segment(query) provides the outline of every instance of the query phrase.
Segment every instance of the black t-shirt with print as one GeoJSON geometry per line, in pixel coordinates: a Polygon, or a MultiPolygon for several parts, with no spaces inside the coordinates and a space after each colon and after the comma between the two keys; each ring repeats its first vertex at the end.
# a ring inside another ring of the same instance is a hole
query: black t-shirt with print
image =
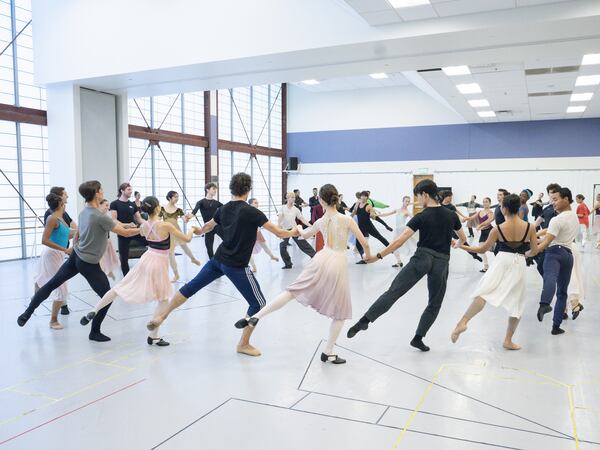
{"type": "Polygon", "coordinates": [[[122,201],[118,199],[110,203],[109,210],[117,212],[117,220],[124,224],[135,223],[134,216],[138,209],[134,202],[130,201],[122,201]]]}
{"type": "Polygon", "coordinates": [[[449,254],[453,232],[461,229],[461,223],[456,213],[449,208],[441,207],[428,207],[412,218],[406,225],[414,231],[419,231],[419,240],[417,246],[428,248],[440,253],[449,254]]]}
{"type": "Polygon", "coordinates": [[[231,267],[246,267],[249,263],[256,240],[258,228],[263,226],[268,220],[264,213],[257,208],[250,206],[244,201],[231,201],[218,209],[213,218],[215,222],[221,226],[223,241],[217,250],[214,257],[221,263],[231,267]]]}

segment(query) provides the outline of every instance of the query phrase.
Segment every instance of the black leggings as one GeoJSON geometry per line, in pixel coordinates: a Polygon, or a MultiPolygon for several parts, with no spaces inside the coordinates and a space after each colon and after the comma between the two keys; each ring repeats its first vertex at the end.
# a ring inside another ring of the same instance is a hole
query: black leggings
{"type": "MultiPolygon", "coordinates": [[[[52,292],[68,280],[72,278],[79,273],[86,279],[90,286],[98,296],[103,297],[110,289],[110,285],[107,277],[98,264],[92,264],[84,261],[73,251],[67,261],[62,265],[58,271],[45,285],[41,286],[32,298],[25,312],[31,315],[40,304],[49,297],[52,292]]],[[[90,334],[100,332],[100,328],[103,321],[111,304],[109,304],[98,312],[92,322],[90,334]]]]}
{"type": "Polygon", "coordinates": [[[209,259],[211,259],[214,255],[213,247],[214,245],[214,240],[215,234],[222,238],[223,239],[221,228],[218,224],[213,230],[205,234],[205,243],[209,259]]]}
{"type": "MultiPolygon", "coordinates": [[[[365,237],[371,236],[378,240],[385,246],[389,246],[389,242],[379,233],[372,223],[361,229],[361,231],[365,237]]],[[[362,246],[358,240],[356,240],[356,247],[362,257],[364,250],[362,246]]]]}
{"type": "Polygon", "coordinates": [[[124,277],[128,273],[130,269],[128,264],[129,256],[129,248],[132,241],[137,241],[143,246],[147,246],[147,242],[145,238],[141,236],[137,236],[129,237],[118,236],[118,247],[119,257],[121,265],[121,269],[124,277]]]}

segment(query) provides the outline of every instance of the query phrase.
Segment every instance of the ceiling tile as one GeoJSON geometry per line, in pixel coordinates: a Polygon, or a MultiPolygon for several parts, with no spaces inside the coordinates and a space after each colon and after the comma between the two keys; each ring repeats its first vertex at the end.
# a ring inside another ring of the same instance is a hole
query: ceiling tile
{"type": "Polygon", "coordinates": [[[420,20],[433,18],[437,17],[436,11],[434,9],[432,5],[421,5],[415,7],[403,8],[396,10],[397,14],[405,21],[416,20],[420,20]]]}
{"type": "Polygon", "coordinates": [[[515,7],[515,0],[454,0],[449,2],[435,3],[433,6],[440,17],[458,15],[468,14],[505,9],[510,9],[515,7]]]}
{"type": "Polygon", "coordinates": [[[403,22],[393,9],[386,10],[373,12],[362,13],[362,17],[371,25],[383,25],[403,22]]]}
{"type": "Polygon", "coordinates": [[[516,0],[517,6],[518,7],[523,7],[537,5],[553,3],[557,3],[566,1],[570,1],[568,0],[516,0]]]}
{"type": "Polygon", "coordinates": [[[393,9],[387,0],[345,0],[347,4],[348,4],[359,13],[372,12],[376,11],[391,10],[393,9]]]}

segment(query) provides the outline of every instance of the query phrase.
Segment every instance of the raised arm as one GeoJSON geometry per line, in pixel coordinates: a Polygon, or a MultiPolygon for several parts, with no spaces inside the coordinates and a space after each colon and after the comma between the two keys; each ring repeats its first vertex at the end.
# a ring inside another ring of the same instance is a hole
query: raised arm
{"type": "Polygon", "coordinates": [[[282,239],[299,236],[298,229],[294,228],[290,231],[285,230],[269,221],[263,225],[263,228],[267,230],[278,237],[282,239]]]}
{"type": "MultiPolygon", "coordinates": [[[[400,213],[397,211],[400,211],[396,209],[388,212],[382,213],[377,213],[378,217],[385,217],[389,216],[400,213]]],[[[362,246],[362,243],[361,244],[362,246]]]]}
{"type": "Polygon", "coordinates": [[[170,235],[180,241],[186,242],[187,243],[191,242],[194,233],[197,227],[191,227],[189,231],[185,234],[175,227],[172,223],[164,222],[162,226],[170,233],[170,235]]]}
{"type": "MultiPolygon", "coordinates": [[[[382,258],[387,255],[392,253],[399,248],[410,238],[415,234],[415,231],[410,228],[411,227],[406,227],[402,234],[396,239],[388,246],[379,253],[382,258]]],[[[379,258],[376,256],[372,256],[366,261],[369,263],[376,262],[379,258]]]]}

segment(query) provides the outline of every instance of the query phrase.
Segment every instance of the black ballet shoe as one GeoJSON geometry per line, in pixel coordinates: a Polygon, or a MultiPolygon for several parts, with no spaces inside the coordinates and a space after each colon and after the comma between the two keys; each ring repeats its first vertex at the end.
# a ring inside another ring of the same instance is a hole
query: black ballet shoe
{"type": "Polygon", "coordinates": [[[551,334],[553,335],[557,335],[565,333],[565,330],[564,330],[559,327],[553,326],[552,329],[551,334]]]}
{"type": "Polygon", "coordinates": [[[572,315],[572,319],[575,320],[578,316],[580,313],[580,312],[584,310],[584,306],[583,305],[579,303],[574,309],[573,307],[572,315]]]}
{"type": "Polygon", "coordinates": [[[333,364],[345,364],[346,360],[341,358],[337,355],[331,354],[333,355],[328,355],[324,353],[322,353],[320,358],[322,362],[329,362],[333,364]]]}
{"type": "Polygon", "coordinates": [[[237,321],[234,325],[236,328],[241,329],[246,328],[244,327],[250,326],[255,327],[260,319],[253,317],[252,317],[248,319],[244,318],[237,321]]]}
{"type": "Polygon", "coordinates": [[[27,312],[22,313],[17,319],[17,323],[19,327],[23,327],[31,317],[31,314],[27,312]]]}
{"type": "Polygon", "coordinates": [[[392,267],[395,268],[401,268],[403,267],[403,263],[401,262],[399,263],[393,264],[392,267]]]}
{"type": "Polygon", "coordinates": [[[89,336],[89,340],[99,342],[107,342],[111,340],[111,338],[105,335],[100,332],[96,332],[94,333],[90,333],[89,336]]]}
{"type": "Polygon", "coordinates": [[[369,324],[369,320],[364,317],[362,317],[359,321],[348,330],[347,335],[348,338],[353,338],[358,332],[362,330],[363,331],[368,329],[369,324]]]}
{"type": "Polygon", "coordinates": [[[486,268],[481,269],[479,272],[482,273],[486,273],[488,269],[486,268]]]}
{"type": "Polygon", "coordinates": [[[283,266],[282,269],[291,269],[293,267],[292,264],[287,264],[283,266]]]}
{"type": "Polygon", "coordinates": [[[548,304],[540,303],[537,314],[538,321],[542,322],[544,315],[552,311],[554,309],[548,304]]]}
{"type": "Polygon", "coordinates": [[[61,315],[69,315],[70,313],[70,309],[69,311],[68,305],[62,305],[60,309],[61,315]]]}
{"type": "Polygon", "coordinates": [[[430,351],[430,347],[429,347],[423,343],[422,338],[418,336],[416,336],[411,340],[410,345],[424,352],[430,351]]]}
{"type": "Polygon", "coordinates": [[[361,260],[356,263],[357,264],[367,264],[366,261],[361,259],[361,260]]]}
{"type": "Polygon", "coordinates": [[[84,326],[88,324],[91,320],[93,320],[96,314],[96,312],[92,311],[88,313],[80,319],[80,324],[84,326]]]}
{"type": "Polygon", "coordinates": [[[166,341],[159,337],[160,338],[157,338],[147,337],[147,341],[148,345],[164,346],[168,346],[171,344],[170,343],[166,341]]]}

